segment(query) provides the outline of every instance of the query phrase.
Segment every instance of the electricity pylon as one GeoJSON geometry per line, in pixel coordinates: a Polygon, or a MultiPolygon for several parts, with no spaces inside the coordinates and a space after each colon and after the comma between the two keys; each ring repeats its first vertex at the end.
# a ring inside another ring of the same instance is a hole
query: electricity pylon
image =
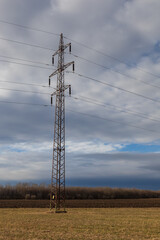
{"type": "Polygon", "coordinates": [[[65,90],[69,88],[69,95],[71,95],[71,85],[65,85],[64,76],[64,70],[71,65],[73,66],[73,72],[74,70],[74,61],[64,64],[64,51],[68,46],[69,48],[69,52],[71,52],[71,43],[64,45],[63,34],[61,33],[60,37],[59,48],[52,56],[52,64],[54,64],[54,56],[58,54],[58,67],[56,71],[52,73],[49,77],[49,87],[51,83],[51,78],[55,75],[57,75],[57,82],[56,91],[51,94],[51,105],[53,101],[52,98],[55,94],[56,98],[55,111],[54,134],[53,151],[52,168],[51,185],[50,204],[51,209],[55,208],[55,212],[65,212],[65,90]]]}

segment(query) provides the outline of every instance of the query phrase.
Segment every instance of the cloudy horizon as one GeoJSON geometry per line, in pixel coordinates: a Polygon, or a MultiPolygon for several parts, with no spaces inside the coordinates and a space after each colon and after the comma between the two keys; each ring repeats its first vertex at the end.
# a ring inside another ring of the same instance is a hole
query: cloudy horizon
{"type": "Polygon", "coordinates": [[[72,69],[68,68],[65,74],[65,83],[72,85],[72,97],[66,97],[66,184],[74,186],[96,186],[127,187],[158,190],[160,177],[160,129],[160,96],[159,92],[160,84],[160,41],[159,16],[160,2],[156,0],[102,0],[98,1],[92,0],[23,0],[2,0],[0,4],[0,44],[0,109],[1,113],[0,122],[0,184],[23,182],[50,183],[54,121],[54,106],[50,107],[50,95],[56,85],[56,76],[52,79],[51,88],[48,87],[48,76],[55,70],[58,60],[55,56],[55,66],[50,65],[52,55],[58,47],[60,33],[64,34],[65,43],[72,42],[72,55],[66,49],[65,62],[75,61],[75,74],[71,73],[72,69]]]}

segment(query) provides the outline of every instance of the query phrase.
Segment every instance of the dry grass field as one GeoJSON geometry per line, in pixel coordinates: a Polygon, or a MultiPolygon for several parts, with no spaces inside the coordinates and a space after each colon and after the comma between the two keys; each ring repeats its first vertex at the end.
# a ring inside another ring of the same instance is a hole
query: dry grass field
{"type": "Polygon", "coordinates": [[[51,213],[45,208],[41,209],[39,208],[29,209],[25,208],[15,209],[7,208],[9,209],[0,209],[0,240],[69,240],[92,240],[96,239],[99,240],[103,239],[110,240],[148,240],[160,240],[160,208],[102,208],[98,209],[94,208],[76,208],[68,209],[68,213],[51,213]]]}
{"type": "MultiPolygon", "coordinates": [[[[66,207],[69,208],[153,208],[160,207],[160,198],[150,198],[148,199],[88,199],[84,199],[66,200],[66,207]]],[[[18,199],[16,200],[0,200],[0,208],[49,208],[50,204],[50,200],[32,200],[18,199]]]]}

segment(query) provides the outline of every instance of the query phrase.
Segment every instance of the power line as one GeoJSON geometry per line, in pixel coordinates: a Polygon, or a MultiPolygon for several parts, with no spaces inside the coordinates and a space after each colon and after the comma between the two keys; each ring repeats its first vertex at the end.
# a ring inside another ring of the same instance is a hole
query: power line
{"type": "Polygon", "coordinates": [[[12,91],[23,92],[28,93],[41,94],[48,95],[51,93],[45,93],[32,91],[26,90],[15,89],[5,88],[0,88],[1,90],[12,91]]]}
{"type": "MultiPolygon", "coordinates": [[[[87,116],[98,119],[105,120],[116,123],[123,125],[124,125],[124,124],[124,123],[123,123],[119,121],[113,120],[106,118],[101,117],[94,115],[89,114],[87,113],[79,112],[68,109],[67,110],[67,111],[79,114],[86,116],[87,116]]],[[[160,133],[160,132],[159,132],[152,130],[136,126],[131,124],[126,123],[125,124],[126,125],[131,127],[134,128],[140,129],[151,132],[160,133]]]]}
{"type": "Polygon", "coordinates": [[[24,102],[9,101],[4,100],[0,100],[0,103],[12,104],[25,105],[38,106],[49,107],[53,107],[51,105],[45,104],[30,103],[24,102]]]}
{"type": "Polygon", "coordinates": [[[134,115],[139,117],[142,118],[150,120],[156,122],[160,123],[160,120],[148,117],[143,115],[143,114],[127,110],[119,109],[117,108],[120,108],[114,105],[101,103],[100,103],[96,101],[96,103],[94,98],[94,100],[90,98],[83,97],[79,96],[81,97],[76,97],[72,96],[73,99],[82,101],[96,105],[106,108],[108,106],[112,107],[115,111],[116,108],[116,111],[122,112],[130,115],[134,115]]]}
{"type": "MultiPolygon", "coordinates": [[[[147,99],[151,101],[160,103],[160,101],[157,100],[143,95],[135,92],[133,92],[129,90],[123,89],[125,88],[118,87],[109,83],[100,81],[100,80],[89,77],[82,74],[80,74],[75,72],[73,73],[80,77],[88,79],[99,83],[105,85],[109,86],[109,87],[117,89],[121,91],[127,92],[127,93],[135,95],[139,97],[147,99]]],[[[67,71],[70,72],[72,71],[67,71]]]]}
{"type": "Polygon", "coordinates": [[[52,32],[51,32],[44,30],[36,28],[26,26],[22,25],[7,21],[3,20],[0,20],[1,23],[3,23],[15,26],[29,30],[40,32],[53,35],[58,36],[60,36],[60,34],[52,32]]]}
{"type": "MultiPolygon", "coordinates": [[[[74,40],[70,38],[64,36],[64,38],[69,40],[79,45],[89,49],[98,53],[102,55],[110,58],[114,60],[124,64],[130,67],[134,66],[133,65],[133,64],[129,64],[122,60],[118,58],[105,53],[91,47],[87,45],[74,40]]],[[[40,32],[53,35],[58,36],[60,36],[60,34],[44,30],[36,28],[29,27],[24,25],[14,23],[9,21],[1,20],[0,21],[2,23],[3,23],[15,26],[29,30],[40,32]]],[[[134,63],[135,68],[143,72],[156,77],[160,78],[160,76],[151,72],[148,71],[142,68],[138,67],[137,67],[134,63]]],[[[53,50],[47,48],[34,45],[36,47],[38,47],[49,50],[53,50]]],[[[6,40],[9,41],[13,41],[19,43],[20,43],[20,42],[19,42],[12,40],[6,40]]],[[[29,45],[32,46],[30,44],[26,44],[21,42],[22,43],[21,44],[29,45]]]]}
{"type": "MultiPolygon", "coordinates": [[[[152,87],[159,88],[160,88],[160,86],[155,85],[148,83],[144,81],[131,76],[127,76],[129,75],[123,73],[119,71],[106,66],[104,66],[102,65],[87,59],[71,53],[74,57],[84,60],[98,66],[102,67],[106,69],[110,69],[112,71],[120,74],[128,78],[136,80],[143,83],[144,84],[152,87]]],[[[9,58],[9,59],[13,59],[21,61],[29,62],[37,64],[40,64],[48,66],[53,66],[53,65],[46,63],[39,62],[25,59],[21,58],[10,57],[8,56],[0,55],[0,57],[9,58]]],[[[53,69],[49,68],[33,65],[28,64],[20,63],[4,60],[1,59],[0,61],[5,62],[7,62],[15,64],[23,65],[32,67],[52,70],[53,69]]]]}
{"type": "Polygon", "coordinates": [[[44,85],[43,85],[32,83],[23,83],[19,82],[11,81],[0,80],[0,82],[7,83],[12,83],[20,85],[25,85],[32,86],[36,86],[46,88],[44,87],[50,88],[57,89],[50,86],[44,85]]]}
{"type": "Polygon", "coordinates": [[[33,63],[40,64],[48,66],[54,66],[50,64],[37,61],[30,60],[22,58],[17,58],[8,56],[0,55],[0,57],[12,59],[22,61],[33,63]]]}
{"type": "MultiPolygon", "coordinates": [[[[38,47],[49,50],[53,50],[48,48],[47,48],[36,45],[28,44],[29,43],[24,43],[12,40],[6,39],[2,39],[2,38],[0,39],[14,42],[27,45],[31,46],[38,47]]],[[[143,81],[145,84],[155,87],[159,87],[154,85],[148,84],[147,83],[143,81]]],[[[147,99],[158,102],[160,101],[154,100],[156,99],[147,98],[147,99]]],[[[16,64],[27,65],[25,64],[17,63],[15,62],[11,62],[16,64]]],[[[16,24],[12,24],[15,25],[22,27],[23,26],[16,24]]],[[[39,66],[28,65],[28,66],[37,67],[39,66]]],[[[125,91],[129,92],[133,94],[134,93],[127,90],[125,90],[125,91]]],[[[117,88],[119,89],[124,91],[124,89],[117,88]]],[[[121,74],[125,76],[125,75],[120,72],[119,73],[121,74]]],[[[39,93],[42,94],[47,94],[45,93],[39,93]]],[[[146,97],[147,96],[143,96],[145,99],[146,97]]],[[[34,30],[36,29],[32,29],[31,28],[29,29],[34,30]]],[[[49,33],[49,32],[44,31],[44,32],[49,33]]],[[[128,76],[126,75],[126,77],[130,77],[128,76]]],[[[90,79],[92,78],[86,77],[90,79]]],[[[38,92],[34,92],[32,93],[36,93],[38,92]]],[[[59,37],[59,34],[55,34],[58,35],[59,37]]],[[[116,88],[118,87],[113,86],[116,88]]],[[[138,96],[140,96],[139,93],[138,96]]],[[[29,27],[24,27],[27,28],[29,27]]],[[[46,68],[49,69],[51,68],[46,68]]],[[[140,81],[142,80],[137,80],[140,81]]],[[[17,90],[20,91],[22,90],[17,90]]],[[[38,31],[40,31],[39,29],[38,31]]],[[[95,82],[95,79],[94,80],[95,82]]]]}
{"type": "MultiPolygon", "coordinates": [[[[101,84],[106,85],[113,88],[129,93],[137,96],[140,97],[156,102],[160,102],[160,101],[157,100],[143,95],[138,93],[127,90],[113,85],[105,82],[103,82],[97,79],[92,78],[88,76],[87,76],[74,72],[74,74],[79,75],[77,76],[81,77],[97,82],[101,84]]],[[[15,62],[4,60],[0,60],[0,61],[5,62],[16,64],[21,65],[32,67],[46,69],[52,70],[54,69],[38,66],[34,65],[26,64],[15,62]]],[[[65,72],[71,73],[73,72],[67,71],[65,72]]]]}
{"type": "MultiPolygon", "coordinates": [[[[83,75],[75,72],[74,74],[75,74],[80,77],[84,78],[97,82],[101,84],[106,85],[112,88],[113,88],[129,93],[137,96],[140,97],[147,99],[151,101],[157,102],[160,103],[160,101],[157,100],[143,95],[138,93],[127,90],[120,87],[118,87],[108,83],[100,81],[100,80],[92,78],[88,76],[83,75]]],[[[39,66],[32,65],[20,63],[9,61],[4,60],[0,60],[0,61],[7,62],[11,63],[18,64],[26,66],[41,68],[48,69],[52,70],[50,69],[52,68],[47,68],[39,66]]],[[[69,73],[70,73],[70,71],[66,71],[69,73]]]]}
{"type": "MultiPolygon", "coordinates": [[[[120,108],[116,106],[111,104],[106,104],[97,102],[97,100],[95,103],[95,99],[92,99],[87,97],[81,96],[77,97],[72,96],[72,98],[76,100],[80,100],[86,102],[91,103],[95,105],[101,106],[106,108],[106,106],[110,106],[116,108],[117,111],[126,113],[128,114],[137,116],[142,118],[152,120],[150,121],[160,122],[160,120],[155,119],[153,118],[147,117],[145,116],[147,115],[136,112],[131,111],[124,109],[126,110],[121,109],[121,110],[117,108],[120,108]]],[[[51,93],[34,92],[36,91],[22,90],[16,89],[0,88],[1,90],[14,91],[23,92],[39,94],[45,94],[49,95],[51,93]]],[[[33,86],[32,85],[44,87],[49,87],[47,86],[40,85],[27,83],[12,82],[12,83],[25,85],[29,85],[33,86]]],[[[10,84],[10,81],[1,81],[0,79],[0,82],[9,82],[10,84]]]]}
{"type": "Polygon", "coordinates": [[[141,82],[146,85],[157,88],[160,88],[160,86],[154,85],[146,82],[146,81],[138,79],[132,76],[130,76],[126,74],[121,72],[121,71],[114,69],[113,68],[102,65],[90,60],[85,58],[71,53],[74,57],[84,60],[90,63],[103,68],[108,69],[112,71],[122,75],[128,78],[133,79],[137,81],[141,82]]]}
{"type": "MultiPolygon", "coordinates": [[[[96,101],[95,103],[95,99],[92,99],[87,97],[81,96],[77,97],[72,96],[72,99],[78,100],[90,103],[96,105],[101,106],[106,108],[108,106],[114,107],[117,110],[115,111],[123,112],[128,114],[137,116],[142,118],[151,120],[152,121],[159,122],[160,124],[160,120],[155,119],[153,118],[147,117],[140,113],[127,110],[117,109],[118,107],[114,105],[101,103],[100,103],[96,101]]],[[[51,93],[45,93],[32,91],[26,90],[15,89],[5,88],[0,88],[1,90],[14,91],[30,93],[41,94],[48,95],[51,93]]],[[[13,83],[19,84],[23,84],[25,83],[20,83],[14,82],[13,83]]],[[[29,85],[34,85],[38,86],[35,84],[26,84],[29,85]]],[[[37,85],[40,86],[45,87],[42,85],[37,85]]],[[[0,81],[1,82],[6,82],[4,81],[0,81]]],[[[47,87],[49,86],[44,86],[47,87]]]]}
{"type": "MultiPolygon", "coordinates": [[[[139,127],[131,124],[125,123],[125,124],[121,122],[114,120],[113,120],[106,118],[101,117],[94,115],[89,114],[81,112],[79,112],[69,109],[67,109],[67,111],[82,115],[87,116],[93,118],[104,120],[117,123],[122,125],[129,126],[133,128],[135,128],[143,130],[148,132],[152,132],[160,134],[159,133],[159,132],[152,130],[144,128],[139,127]]],[[[36,106],[48,107],[52,107],[54,105],[44,104],[37,104],[33,103],[19,102],[10,101],[0,100],[0,103],[11,104],[27,105],[36,106]]]]}
{"type": "Polygon", "coordinates": [[[17,43],[15,44],[20,44],[29,46],[42,49],[46,50],[55,51],[53,49],[45,47],[38,45],[27,43],[26,42],[18,41],[6,38],[0,37],[0,40],[2,40],[17,43]]]}
{"type": "MultiPolygon", "coordinates": [[[[132,110],[132,112],[130,109],[126,108],[124,108],[126,111],[137,114],[137,115],[141,115],[147,117],[148,117],[148,114],[144,113],[140,112],[142,113],[135,111],[132,110]]],[[[124,109],[120,107],[112,104],[99,102],[96,100],[96,103],[104,104],[108,106],[108,105],[114,107],[121,109],[124,109]]],[[[79,97],[85,97],[83,98],[91,100],[95,101],[95,99],[90,98],[82,96],[79,97]]],[[[157,118],[158,122],[160,119],[158,120],[157,118]]]]}
{"type": "Polygon", "coordinates": [[[48,70],[52,70],[55,68],[49,68],[40,66],[34,65],[23,63],[16,62],[5,60],[0,59],[1,62],[12,63],[13,64],[27,66],[31,67],[44,69],[48,70]]]}
{"type": "MultiPolygon", "coordinates": [[[[133,64],[126,63],[126,62],[118,58],[105,53],[93,48],[89,46],[79,42],[67,37],[64,37],[64,38],[69,40],[79,45],[84,47],[85,48],[89,49],[98,53],[106,57],[108,57],[114,60],[115,61],[117,61],[126,65],[130,67],[132,67],[133,65],[133,64]]],[[[160,78],[160,76],[151,72],[148,71],[142,68],[138,67],[134,64],[134,66],[134,67],[140,71],[141,71],[147,74],[160,78]]]]}
{"type": "MultiPolygon", "coordinates": [[[[158,88],[160,88],[160,86],[155,85],[148,83],[144,81],[131,76],[129,76],[117,70],[101,65],[89,60],[84,58],[77,55],[73,55],[75,54],[72,55],[76,57],[84,60],[91,63],[104,68],[109,69],[122,75],[129,78],[142,82],[143,84],[158,88]]],[[[35,45],[23,42],[21,42],[13,40],[0,37],[1,40],[9,41],[12,42],[25,45],[39,48],[47,50],[53,50],[53,49],[45,47],[39,46],[40,45],[35,45]]],[[[28,65],[28,66],[40,68],[46,69],[50,69],[51,68],[46,68],[38,66],[28,65]]],[[[26,64],[11,62],[12,63],[24,65],[26,65],[26,64]]],[[[28,60],[20,59],[16,59],[19,60],[26,61],[28,60]]],[[[43,64],[39,62],[38,62],[36,63],[43,64]]],[[[160,76],[155,75],[157,76],[155,77],[160,77],[160,76]]],[[[30,62],[34,62],[32,61],[27,61],[30,62]]],[[[4,60],[3,60],[4,62],[6,61],[4,60]]],[[[44,64],[47,65],[49,64],[44,64]]],[[[6,57],[5,55],[4,57],[6,57]]],[[[0,61],[2,61],[1,59],[0,61]]]]}

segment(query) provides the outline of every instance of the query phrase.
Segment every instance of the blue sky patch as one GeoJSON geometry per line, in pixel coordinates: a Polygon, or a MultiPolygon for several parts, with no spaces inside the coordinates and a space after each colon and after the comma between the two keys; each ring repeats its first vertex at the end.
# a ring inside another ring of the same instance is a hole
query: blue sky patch
{"type": "Polygon", "coordinates": [[[147,144],[149,145],[145,144],[147,145],[143,144],[128,144],[130,145],[126,145],[123,149],[120,149],[121,152],[134,152],[145,153],[149,152],[147,153],[152,152],[160,152],[160,145],[153,145],[147,144]]]}

